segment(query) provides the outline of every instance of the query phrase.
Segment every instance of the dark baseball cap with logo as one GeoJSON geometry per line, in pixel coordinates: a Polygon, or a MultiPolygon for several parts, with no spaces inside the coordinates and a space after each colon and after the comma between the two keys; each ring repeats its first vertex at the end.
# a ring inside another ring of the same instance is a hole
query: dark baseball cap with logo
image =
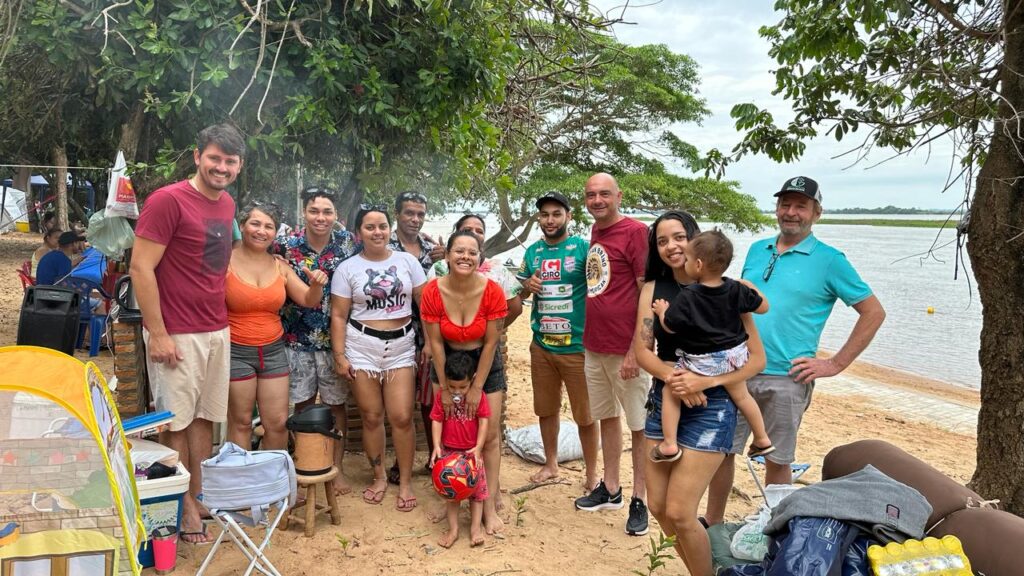
{"type": "Polygon", "coordinates": [[[65,246],[73,244],[82,241],[86,241],[86,238],[72,231],[66,231],[61,234],[58,239],[58,246],[65,246]]]}
{"type": "Polygon", "coordinates": [[[535,204],[537,209],[541,209],[542,205],[547,202],[552,201],[562,205],[567,211],[571,211],[571,207],[567,198],[562,194],[556,191],[550,191],[538,198],[535,204]]]}
{"type": "Polygon", "coordinates": [[[786,181],[781,188],[774,196],[777,197],[787,193],[798,193],[806,196],[816,201],[820,204],[822,200],[820,189],[818,183],[809,177],[797,176],[786,181]]]}

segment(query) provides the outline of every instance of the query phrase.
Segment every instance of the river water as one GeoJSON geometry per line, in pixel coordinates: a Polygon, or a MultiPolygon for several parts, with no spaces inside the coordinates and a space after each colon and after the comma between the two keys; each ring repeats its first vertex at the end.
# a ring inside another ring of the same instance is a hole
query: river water
{"type": "MultiPolygon", "coordinates": [[[[814,231],[819,239],[842,250],[874,292],[886,310],[887,318],[872,343],[859,359],[872,363],[898,369],[961,386],[977,389],[980,385],[979,347],[982,309],[969,263],[961,263],[958,278],[954,280],[955,230],[830,224],[814,226],[814,231]],[[935,313],[927,313],[930,306],[935,313]]],[[[856,312],[839,301],[822,335],[821,348],[836,350],[843,345],[857,318],[856,312]]],[[[737,277],[751,242],[772,235],[772,229],[758,233],[741,233],[725,230],[734,244],[736,256],[728,274],[737,277]]],[[[424,226],[426,233],[447,235],[459,214],[449,214],[424,226]]],[[[497,256],[502,262],[509,258],[518,264],[524,249],[520,247],[497,256]]],[[[886,216],[829,215],[844,218],[902,218],[886,216]]],[[[498,229],[497,217],[487,217],[487,229],[498,229]]],[[[934,218],[926,215],[901,217],[907,219],[934,218]]],[[[541,237],[536,230],[527,244],[541,237]]],[[[701,223],[704,230],[712,224],[701,223]]]]}

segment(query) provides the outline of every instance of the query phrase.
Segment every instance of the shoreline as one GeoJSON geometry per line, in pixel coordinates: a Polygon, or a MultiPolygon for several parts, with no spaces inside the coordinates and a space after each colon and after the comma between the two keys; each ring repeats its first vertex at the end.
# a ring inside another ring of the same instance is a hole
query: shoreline
{"type": "MultiPolygon", "coordinates": [[[[862,378],[909,390],[933,395],[974,407],[980,406],[980,390],[936,379],[931,377],[861,360],[856,360],[845,370],[839,374],[862,378]]],[[[832,355],[835,351],[820,349],[818,356],[822,356],[822,352],[832,355]]]]}

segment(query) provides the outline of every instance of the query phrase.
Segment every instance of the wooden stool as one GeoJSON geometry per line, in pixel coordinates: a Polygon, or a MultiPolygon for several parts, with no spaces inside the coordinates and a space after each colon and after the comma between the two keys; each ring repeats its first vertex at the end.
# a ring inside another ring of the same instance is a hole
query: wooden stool
{"type": "Polygon", "coordinates": [[[306,499],[304,503],[299,503],[289,511],[285,521],[285,531],[289,528],[290,523],[293,519],[304,524],[306,537],[312,537],[315,531],[316,515],[329,510],[333,525],[340,525],[341,517],[333,487],[331,483],[339,473],[337,466],[333,466],[328,472],[313,476],[297,474],[296,477],[299,488],[306,487],[306,499]],[[327,501],[326,505],[316,503],[316,494],[318,485],[323,485],[327,501]],[[304,518],[296,514],[297,508],[306,507],[304,518]]]}

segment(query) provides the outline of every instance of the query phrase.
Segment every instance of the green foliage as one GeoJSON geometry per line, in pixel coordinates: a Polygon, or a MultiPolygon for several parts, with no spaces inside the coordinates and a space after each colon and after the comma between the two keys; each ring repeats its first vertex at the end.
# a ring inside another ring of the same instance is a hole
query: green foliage
{"type": "Polygon", "coordinates": [[[760,34],[772,44],[769,53],[778,64],[774,94],[781,95],[793,106],[794,119],[780,126],[768,112],[748,103],[734,105],[731,114],[744,137],[728,155],[714,149],[705,157],[705,169],[720,176],[728,164],[747,154],[762,153],[779,162],[791,162],[803,155],[806,140],[822,133],[832,135],[838,142],[858,132],[853,148],[864,153],[879,146],[903,153],[954,133],[963,167],[979,166],[985,157],[998,97],[995,90],[1002,50],[996,30],[1001,13],[995,4],[980,4],[974,9],[965,2],[945,3],[951,14],[937,14],[933,6],[901,0],[850,0],[824,3],[807,0],[778,0],[775,7],[785,15],[777,25],[761,27],[760,34]],[[967,18],[967,24],[951,25],[949,19],[967,18]]]}
{"type": "Polygon", "coordinates": [[[659,532],[659,538],[656,542],[653,536],[649,537],[650,544],[650,548],[646,555],[648,562],[645,571],[639,570],[633,570],[632,573],[638,576],[651,576],[657,571],[666,566],[669,560],[673,558],[673,549],[676,540],[675,536],[666,536],[663,532],[659,532]]]}

